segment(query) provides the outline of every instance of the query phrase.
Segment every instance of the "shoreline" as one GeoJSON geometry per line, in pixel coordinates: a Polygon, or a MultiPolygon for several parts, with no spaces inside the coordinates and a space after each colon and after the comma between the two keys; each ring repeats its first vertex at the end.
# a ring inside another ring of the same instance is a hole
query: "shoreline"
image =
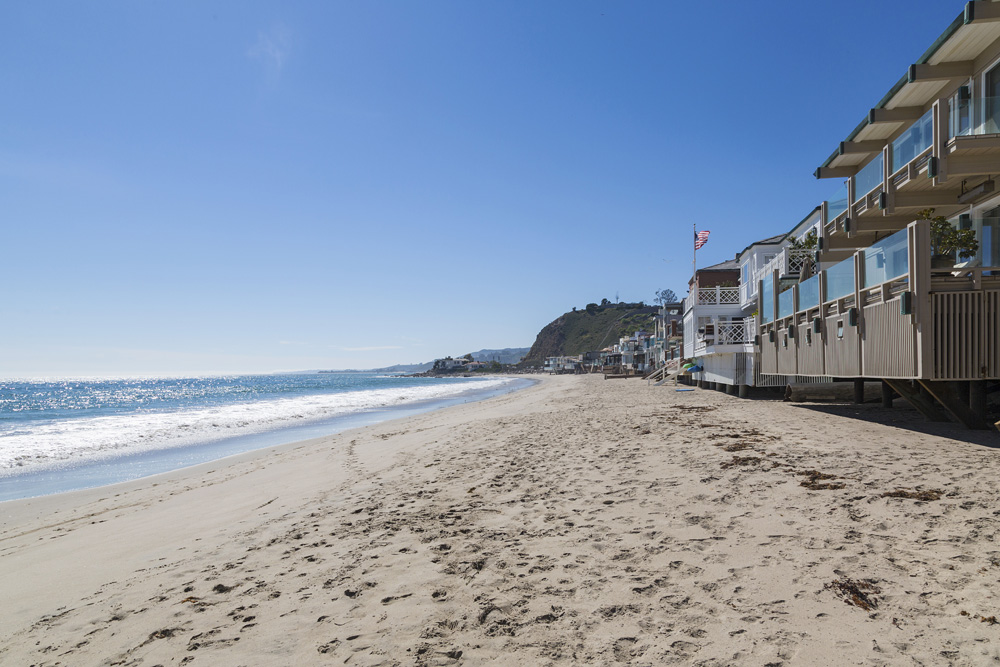
{"type": "Polygon", "coordinates": [[[358,428],[467,402],[482,400],[527,388],[537,379],[517,378],[502,386],[488,389],[470,388],[456,395],[441,398],[421,399],[409,403],[371,408],[323,419],[196,443],[138,451],[79,461],[61,461],[35,466],[25,470],[5,470],[0,477],[0,503],[91,488],[98,488],[216,461],[251,451],[329,436],[349,429],[358,428]]]}
{"type": "Polygon", "coordinates": [[[713,391],[678,392],[589,376],[555,376],[513,393],[107,487],[0,504],[0,572],[0,595],[11,603],[0,607],[0,663],[31,664],[193,664],[507,664],[608,664],[982,664],[1000,653],[1000,624],[993,626],[1000,561],[994,497],[1000,462],[1000,437],[917,424],[916,411],[743,400],[713,391]],[[868,610],[851,603],[852,584],[872,603],[868,610]]]}

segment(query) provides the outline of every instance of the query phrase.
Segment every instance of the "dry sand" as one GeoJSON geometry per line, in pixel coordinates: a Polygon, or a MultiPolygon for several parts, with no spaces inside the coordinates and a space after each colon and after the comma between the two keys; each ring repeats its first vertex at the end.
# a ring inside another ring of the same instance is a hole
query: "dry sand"
{"type": "Polygon", "coordinates": [[[874,406],[806,406],[652,387],[640,381],[563,376],[514,394],[102,489],[0,505],[0,665],[441,665],[445,664],[976,665],[1000,663],[1000,547],[997,543],[1000,435],[926,424],[911,410],[886,411],[874,406]],[[921,498],[883,496],[898,490],[927,493],[921,498]]]}

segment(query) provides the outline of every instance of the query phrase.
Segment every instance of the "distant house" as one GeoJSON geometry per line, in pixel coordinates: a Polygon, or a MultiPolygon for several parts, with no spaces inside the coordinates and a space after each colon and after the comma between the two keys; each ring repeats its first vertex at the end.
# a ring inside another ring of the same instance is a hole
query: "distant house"
{"type": "Polygon", "coordinates": [[[467,366],[469,362],[465,358],[454,359],[450,357],[448,357],[441,359],[435,359],[433,369],[436,370],[448,371],[460,368],[463,368],[467,366]]]}
{"type": "Polygon", "coordinates": [[[582,369],[581,356],[555,356],[553,357],[547,357],[544,363],[543,370],[546,372],[555,374],[566,373],[574,373],[582,369]]]}

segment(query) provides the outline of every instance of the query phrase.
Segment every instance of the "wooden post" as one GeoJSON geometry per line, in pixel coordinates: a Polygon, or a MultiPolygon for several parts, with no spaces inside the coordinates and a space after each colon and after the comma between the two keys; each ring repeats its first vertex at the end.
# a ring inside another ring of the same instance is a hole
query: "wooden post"
{"type": "Polygon", "coordinates": [[[865,381],[862,379],[854,379],[854,398],[853,402],[856,404],[860,404],[864,403],[864,398],[865,381]]]}
{"type": "Polygon", "coordinates": [[[738,393],[739,397],[744,399],[748,397],[749,393],[749,385],[745,384],[739,385],[738,393]]]}
{"type": "MultiPolygon", "coordinates": [[[[983,405],[983,412],[979,412],[961,400],[952,383],[945,381],[919,380],[920,384],[949,414],[968,428],[975,429],[986,429],[991,428],[984,418],[985,412],[985,405],[983,405]]],[[[974,381],[973,386],[973,394],[977,393],[975,386],[980,381],[974,381]]],[[[983,399],[985,403],[985,385],[983,390],[983,399]]],[[[971,400],[977,400],[977,396],[971,400]]]]}
{"type": "Polygon", "coordinates": [[[882,401],[882,408],[893,408],[893,402],[894,392],[891,386],[883,380],[881,383],[882,401]]]}
{"type": "Polygon", "coordinates": [[[957,381],[955,384],[955,390],[961,400],[972,407],[973,407],[970,401],[971,393],[971,381],[957,381]]]}
{"type": "Polygon", "coordinates": [[[949,127],[949,105],[947,99],[939,99],[932,104],[932,157],[937,161],[937,174],[933,181],[934,187],[943,184],[948,180],[947,172],[948,152],[946,146],[948,141],[949,127]]]}
{"type": "Polygon", "coordinates": [[[895,204],[895,186],[892,177],[892,145],[890,141],[883,149],[883,190],[885,202],[885,206],[883,214],[887,215],[894,212],[895,204]]]}
{"type": "Polygon", "coordinates": [[[930,234],[929,221],[921,220],[913,222],[908,226],[909,280],[913,294],[911,319],[916,339],[916,377],[929,379],[933,376],[933,326],[930,290],[930,234]]]}
{"type": "Polygon", "coordinates": [[[887,379],[883,381],[889,385],[915,408],[931,421],[945,422],[949,421],[947,414],[921,385],[915,381],[887,379]]]}
{"type": "Polygon", "coordinates": [[[973,380],[968,383],[969,391],[968,403],[970,408],[975,415],[985,422],[987,413],[987,384],[985,380],[973,380]]]}
{"type": "MultiPolygon", "coordinates": [[[[829,213],[828,206],[828,202],[824,200],[820,205],[821,209],[820,213],[821,221],[820,230],[818,236],[818,244],[821,249],[828,247],[828,243],[826,240],[826,227],[828,220],[829,213]]],[[[816,268],[818,273],[819,268],[818,265],[816,268]]]]}
{"type": "MultiPolygon", "coordinates": [[[[854,207],[856,186],[855,181],[855,176],[851,176],[847,182],[848,193],[847,210],[847,219],[854,219],[854,207]]],[[[848,230],[848,237],[852,238],[855,233],[856,224],[851,224],[848,230]]]]}
{"type": "Polygon", "coordinates": [[[819,298],[820,304],[818,314],[820,321],[820,332],[814,335],[823,352],[821,356],[821,374],[826,375],[826,366],[827,348],[828,340],[826,336],[826,308],[825,304],[826,296],[826,270],[820,271],[818,264],[816,268],[819,276],[818,282],[819,298]]]}
{"type": "Polygon", "coordinates": [[[854,307],[857,313],[856,323],[857,347],[857,356],[854,362],[859,375],[864,375],[867,369],[863,368],[864,350],[865,345],[864,334],[864,310],[863,287],[865,279],[864,260],[863,249],[854,253],[855,292],[854,307]]]}

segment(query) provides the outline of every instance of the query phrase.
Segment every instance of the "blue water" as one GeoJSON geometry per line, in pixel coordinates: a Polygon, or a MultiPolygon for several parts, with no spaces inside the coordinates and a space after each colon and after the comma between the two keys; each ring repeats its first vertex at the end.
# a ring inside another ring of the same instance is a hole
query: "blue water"
{"type": "Polygon", "coordinates": [[[528,382],[510,378],[415,378],[369,373],[331,373],[184,378],[0,381],[0,501],[108,484],[163,472],[258,448],[330,434],[341,430],[521,388],[528,382]]]}

